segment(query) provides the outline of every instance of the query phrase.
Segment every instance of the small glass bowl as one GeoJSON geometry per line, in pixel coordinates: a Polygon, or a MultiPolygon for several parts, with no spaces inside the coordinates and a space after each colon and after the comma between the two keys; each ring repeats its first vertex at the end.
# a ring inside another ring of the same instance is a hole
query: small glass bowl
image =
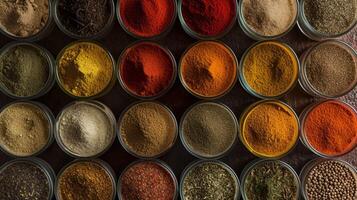
{"type": "Polygon", "coordinates": [[[48,17],[47,21],[45,25],[40,31],[33,35],[27,37],[23,37],[17,36],[4,29],[6,28],[0,27],[0,33],[14,40],[22,41],[27,42],[33,42],[38,41],[49,35],[52,31],[55,25],[53,18],[53,7],[52,0],[48,0],[48,17]]]}
{"type": "Polygon", "coordinates": [[[50,52],[46,49],[34,43],[22,42],[10,42],[2,48],[0,50],[0,58],[10,50],[16,47],[21,46],[28,46],[33,48],[37,50],[46,60],[48,64],[48,79],[43,87],[38,93],[31,96],[18,96],[12,93],[7,89],[4,87],[0,86],[0,91],[4,93],[7,96],[14,99],[21,100],[27,100],[39,98],[49,92],[52,88],[55,82],[54,73],[54,68],[55,62],[54,58],[50,52]]]}
{"type": "Polygon", "coordinates": [[[49,190],[49,194],[47,198],[49,200],[51,200],[53,196],[54,191],[54,185],[56,180],[56,176],[54,171],[49,164],[45,161],[39,158],[34,157],[31,157],[27,158],[18,158],[7,162],[0,167],[0,175],[4,169],[5,170],[8,167],[14,164],[21,163],[26,163],[30,165],[34,166],[40,169],[45,175],[48,181],[49,190]]]}
{"type": "Polygon", "coordinates": [[[240,61],[239,68],[240,73],[239,74],[239,80],[243,88],[250,94],[258,98],[263,99],[268,99],[266,100],[273,99],[278,99],[284,96],[289,93],[294,89],[297,84],[299,76],[298,74],[300,66],[300,63],[297,55],[293,49],[288,45],[285,43],[273,40],[269,40],[271,41],[263,41],[257,42],[248,48],[244,53],[240,61]],[[265,96],[258,93],[251,88],[245,79],[243,71],[245,59],[249,52],[255,47],[261,44],[267,42],[272,42],[282,46],[286,48],[286,50],[290,51],[297,63],[297,72],[293,82],[287,90],[283,93],[279,95],[275,96],[265,96]]]}
{"type": "Polygon", "coordinates": [[[51,111],[46,105],[39,102],[29,101],[16,101],[6,105],[0,109],[0,113],[1,113],[8,108],[15,105],[20,104],[24,105],[26,104],[40,109],[42,113],[47,120],[48,122],[49,130],[47,142],[43,147],[36,152],[32,154],[24,156],[17,155],[7,150],[1,144],[0,146],[0,150],[10,157],[19,158],[25,158],[30,157],[37,156],[42,153],[53,143],[54,137],[54,123],[55,119],[51,111]]]}
{"type": "Polygon", "coordinates": [[[236,19],[238,14],[237,10],[238,10],[237,0],[233,0],[234,5],[235,4],[234,8],[235,10],[235,14],[233,18],[232,17],[232,21],[229,26],[226,27],[225,31],[217,35],[204,35],[196,32],[189,27],[186,23],[183,16],[182,11],[182,1],[184,0],[178,0],[178,16],[183,29],[184,29],[185,32],[193,38],[195,39],[204,40],[216,40],[223,37],[224,36],[232,29],[236,22],[236,19]]]}
{"type": "Polygon", "coordinates": [[[312,160],[311,160],[305,164],[301,171],[299,175],[301,182],[301,195],[305,200],[309,200],[307,193],[307,189],[306,187],[308,176],[312,169],[316,167],[318,165],[324,162],[329,161],[333,161],[338,162],[343,165],[347,167],[356,178],[357,180],[357,172],[356,167],[353,166],[347,162],[339,159],[332,159],[320,158],[316,158],[312,160]]]}
{"type": "Polygon", "coordinates": [[[300,140],[306,148],[307,148],[312,152],[317,155],[324,158],[333,158],[342,156],[347,154],[352,151],[357,147],[357,143],[350,149],[345,152],[341,154],[335,155],[331,155],[325,154],[319,151],[312,146],[309,141],[306,135],[306,133],[304,129],[304,125],[307,117],[309,116],[310,112],[318,106],[324,103],[329,102],[335,102],[347,107],[353,112],[356,117],[357,117],[357,112],[355,108],[351,105],[342,101],[338,100],[322,100],[322,101],[315,103],[312,104],[306,107],[301,113],[299,117],[300,119],[300,140]]]}
{"type": "Polygon", "coordinates": [[[258,157],[265,159],[271,159],[269,160],[277,159],[281,158],[287,155],[296,147],[298,140],[298,130],[296,130],[296,136],[294,144],[285,152],[280,155],[276,156],[269,156],[263,155],[257,152],[247,144],[243,137],[244,130],[243,129],[244,123],[249,113],[257,106],[262,104],[271,103],[280,105],[284,106],[290,110],[293,114],[299,127],[299,119],[296,113],[292,107],[285,103],[281,101],[277,100],[261,100],[252,104],[244,110],[239,120],[239,126],[240,124],[239,131],[239,138],[240,140],[249,152],[258,157]]]}
{"type": "Polygon", "coordinates": [[[178,197],[178,191],[177,193],[178,187],[178,182],[174,173],[170,167],[164,162],[160,160],[156,159],[144,159],[142,160],[138,160],[131,163],[124,169],[120,176],[118,180],[117,192],[118,198],[120,200],[124,200],[122,197],[121,193],[122,185],[122,178],[126,171],[135,165],[141,163],[150,162],[156,164],[164,169],[165,169],[166,172],[169,173],[173,181],[175,189],[174,196],[174,198],[172,199],[176,200],[178,197]]]}
{"type": "Polygon", "coordinates": [[[78,41],[72,42],[65,46],[60,52],[57,56],[56,61],[55,74],[55,78],[57,83],[62,91],[66,94],[72,98],[79,100],[81,100],[96,99],[105,95],[110,92],[113,87],[115,84],[115,78],[117,73],[116,70],[117,67],[114,66],[116,66],[115,61],[112,55],[107,48],[106,48],[98,42],[86,40],[80,40],[78,41]],[[81,43],[89,43],[89,44],[98,46],[98,47],[103,49],[110,58],[112,63],[112,75],[111,80],[106,87],[106,88],[97,94],[90,96],[76,96],[65,89],[61,81],[60,75],[59,72],[59,64],[62,57],[66,50],[71,47],[81,43]]]}
{"type": "Polygon", "coordinates": [[[339,40],[329,40],[322,42],[315,45],[303,53],[300,59],[301,66],[300,69],[300,73],[299,82],[304,91],[308,93],[309,95],[321,98],[331,99],[340,97],[345,95],[355,88],[357,84],[357,59],[355,59],[355,64],[356,70],[355,79],[353,83],[346,90],[342,91],[341,92],[340,94],[333,96],[328,95],[324,94],[316,89],[314,87],[310,82],[307,75],[307,62],[314,50],[322,45],[331,44],[336,45],[342,48],[348,52],[356,58],[357,58],[357,52],[351,46],[344,42],[339,40]]]}
{"type": "Polygon", "coordinates": [[[107,23],[102,29],[101,31],[93,35],[87,36],[85,36],[79,35],[70,31],[62,24],[60,14],[58,10],[58,5],[61,0],[53,0],[54,2],[53,10],[54,14],[54,20],[56,23],[59,29],[68,36],[74,39],[84,40],[82,39],[89,40],[94,40],[104,38],[111,30],[114,24],[115,10],[114,6],[115,8],[114,1],[112,0],[107,0],[106,2],[109,4],[110,8],[110,14],[107,23]]]}
{"type": "Polygon", "coordinates": [[[124,31],[129,35],[137,39],[142,40],[157,40],[166,36],[172,29],[175,23],[177,16],[177,4],[176,0],[173,0],[174,7],[173,16],[170,23],[165,29],[163,32],[157,35],[152,36],[148,37],[138,35],[130,31],[125,24],[121,16],[120,9],[120,1],[122,0],[117,0],[116,12],[116,16],[119,23],[124,31]]]}
{"type": "Polygon", "coordinates": [[[178,74],[180,81],[183,86],[189,93],[197,98],[205,100],[213,100],[218,99],[224,96],[230,92],[232,90],[236,83],[238,78],[239,68],[238,60],[235,54],[231,48],[229,46],[222,42],[217,40],[208,40],[206,41],[199,41],[194,43],[188,47],[182,55],[179,61],[178,68],[178,74]],[[225,90],[224,92],[216,96],[205,96],[197,93],[190,88],[186,83],[182,74],[182,65],[183,59],[187,52],[189,51],[195,46],[203,42],[211,42],[216,43],[225,47],[231,55],[234,60],[234,64],[236,69],[235,71],[233,80],[230,87],[225,90]]]}
{"type": "Polygon", "coordinates": [[[218,102],[201,101],[194,104],[188,108],[182,116],[180,121],[179,130],[179,135],[182,143],[186,150],[192,155],[198,158],[203,160],[210,159],[219,159],[229,154],[229,153],[237,142],[238,134],[238,127],[239,127],[237,119],[234,114],[232,110],[227,106],[222,103],[218,102]],[[233,121],[234,121],[235,127],[236,132],[235,133],[234,139],[228,148],[224,151],[216,155],[209,156],[207,155],[199,154],[201,153],[195,151],[186,141],[184,132],[183,123],[188,114],[196,107],[205,104],[209,104],[221,107],[223,109],[228,112],[231,116],[233,121]]]}
{"type": "Polygon", "coordinates": [[[279,164],[285,168],[294,176],[296,185],[297,187],[297,194],[295,200],[299,200],[300,194],[300,182],[298,174],[296,172],[290,165],[283,161],[279,160],[260,159],[256,159],[246,165],[243,170],[240,177],[241,182],[240,189],[242,194],[243,200],[249,200],[249,199],[246,194],[245,189],[245,182],[250,172],[256,167],[264,163],[269,162],[275,162],[279,164]]]}
{"type": "Polygon", "coordinates": [[[197,160],[199,161],[195,161],[191,162],[188,166],[186,166],[181,175],[180,182],[180,186],[179,191],[181,199],[186,200],[184,197],[184,183],[185,179],[189,172],[200,165],[208,163],[216,164],[223,167],[225,169],[229,172],[231,176],[234,180],[236,185],[236,190],[234,200],[236,200],[240,199],[241,195],[239,178],[238,177],[232,168],[223,162],[218,160],[209,160],[211,161],[205,160],[197,160]]]}
{"type": "Polygon", "coordinates": [[[299,2],[298,0],[294,1],[296,2],[296,13],[294,19],[288,28],[282,33],[277,35],[269,36],[265,36],[258,33],[251,28],[249,26],[244,17],[243,10],[243,0],[240,0],[238,4],[238,21],[241,28],[246,35],[255,40],[272,40],[280,38],[284,36],[292,30],[296,23],[298,18],[299,10],[299,2]]]}
{"type": "Polygon", "coordinates": [[[354,21],[348,29],[347,29],[343,32],[339,34],[333,35],[329,35],[322,33],[318,32],[308,21],[305,15],[304,5],[306,0],[300,0],[300,4],[298,20],[298,26],[302,33],[309,38],[316,41],[320,41],[328,39],[338,38],[338,37],[342,36],[350,31],[354,28],[357,23],[357,17],[355,17],[354,21]]]}
{"type": "Polygon", "coordinates": [[[54,186],[54,193],[57,200],[62,200],[60,186],[60,181],[61,177],[66,170],[70,167],[78,163],[85,162],[91,163],[96,165],[100,167],[104,170],[111,180],[112,184],[112,191],[113,189],[112,196],[112,200],[114,200],[116,196],[116,178],[115,173],[111,166],[106,162],[100,159],[77,159],[73,161],[64,166],[57,175],[57,179],[54,186]]]}
{"type": "Polygon", "coordinates": [[[140,42],[135,42],[128,46],[121,54],[118,60],[117,65],[118,67],[117,72],[118,80],[121,86],[127,93],[135,98],[141,99],[144,100],[153,100],[161,97],[167,93],[173,86],[175,82],[177,75],[177,66],[175,58],[169,49],[158,44],[153,42],[147,41],[138,41],[140,42]],[[134,92],[128,87],[123,79],[121,71],[121,67],[126,56],[126,55],[131,48],[136,48],[134,47],[142,45],[144,44],[148,44],[159,47],[161,49],[170,57],[173,71],[171,80],[167,87],[157,94],[152,96],[143,96],[139,95],[134,92]]]}
{"type": "Polygon", "coordinates": [[[109,107],[98,101],[92,100],[88,100],[90,101],[75,101],[70,103],[66,105],[63,109],[58,115],[56,119],[54,135],[57,143],[62,150],[70,156],[74,157],[75,158],[94,158],[98,157],[102,155],[108,150],[109,150],[113,143],[116,137],[117,132],[116,121],[114,114],[112,112],[109,107]],[[110,142],[107,145],[103,150],[94,155],[88,156],[84,156],[71,151],[71,150],[67,148],[65,144],[64,144],[60,135],[60,127],[61,119],[66,112],[72,107],[77,105],[81,105],[82,104],[92,106],[100,110],[104,113],[105,113],[108,119],[109,120],[113,130],[110,142]]]}
{"type": "Polygon", "coordinates": [[[135,102],[126,107],[119,117],[117,129],[118,129],[118,139],[121,145],[126,151],[127,152],[133,156],[140,159],[155,159],[160,157],[164,155],[173,147],[176,142],[178,134],[178,127],[176,118],[172,111],[165,105],[164,104],[157,101],[147,101],[143,100],[141,101],[135,102]],[[167,147],[167,149],[160,153],[158,155],[145,157],[146,156],[139,155],[130,148],[124,141],[121,134],[121,129],[122,121],[127,112],[131,109],[141,104],[145,104],[147,103],[151,103],[156,104],[160,106],[168,112],[174,124],[174,138],[170,146],[167,147]]]}

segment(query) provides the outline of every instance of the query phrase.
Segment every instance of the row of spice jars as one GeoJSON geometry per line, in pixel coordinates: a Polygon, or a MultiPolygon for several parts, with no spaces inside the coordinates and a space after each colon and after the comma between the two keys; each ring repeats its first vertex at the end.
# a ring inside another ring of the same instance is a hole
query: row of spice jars
{"type": "Polygon", "coordinates": [[[30,41],[38,40],[49,34],[53,28],[54,20],[62,32],[73,38],[80,39],[95,39],[103,37],[113,28],[115,13],[122,28],[131,36],[141,39],[156,39],[167,34],[173,26],[177,13],[183,28],[190,36],[200,39],[217,39],[227,34],[234,25],[237,17],[241,28],[250,37],[257,40],[267,40],[274,39],[284,36],[293,28],[297,21],[302,32],[312,39],[319,40],[339,37],[354,28],[357,22],[357,6],[354,0],[343,1],[339,0],[326,1],[322,0],[304,0],[300,2],[296,0],[262,1],[252,0],[242,0],[238,2],[234,0],[224,0],[220,1],[210,0],[205,1],[191,0],[167,0],[162,0],[153,2],[121,0],[115,6],[113,0],[108,0],[103,3],[97,0],[84,3],[74,0],[43,0],[26,5],[28,10],[20,12],[17,8],[24,5],[17,2],[6,2],[0,9],[0,16],[1,32],[7,36],[16,39],[30,41]],[[7,19],[14,12],[18,12],[19,16],[25,15],[31,18],[31,22],[20,18],[10,23],[7,19]]]}

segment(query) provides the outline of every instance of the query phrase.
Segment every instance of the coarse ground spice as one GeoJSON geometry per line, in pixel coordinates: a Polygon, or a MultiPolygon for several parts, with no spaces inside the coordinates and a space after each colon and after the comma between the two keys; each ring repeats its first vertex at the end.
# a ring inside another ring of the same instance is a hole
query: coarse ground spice
{"type": "Polygon", "coordinates": [[[107,51],[97,44],[89,42],[76,42],[78,43],[73,43],[63,49],[58,60],[57,72],[61,86],[69,93],[75,96],[82,97],[92,97],[99,94],[108,88],[113,78],[113,63],[111,57],[107,51]]]}
{"type": "Polygon", "coordinates": [[[212,41],[203,41],[196,44],[187,50],[181,58],[180,67],[180,71],[181,79],[186,86],[194,93],[203,97],[216,97],[221,95],[228,91],[232,87],[235,82],[237,73],[237,64],[235,56],[228,47],[220,43],[212,41]]]}
{"type": "Polygon", "coordinates": [[[264,101],[252,105],[243,115],[241,123],[241,134],[243,142],[248,149],[255,154],[264,157],[278,157],[283,155],[293,148],[298,138],[298,120],[293,110],[279,101],[264,101]]]}
{"type": "Polygon", "coordinates": [[[190,169],[183,179],[182,194],[182,200],[201,200],[203,199],[208,200],[215,200],[219,199],[230,200],[235,200],[238,189],[238,185],[232,172],[220,163],[206,161],[199,164],[190,169]]]}
{"type": "Polygon", "coordinates": [[[337,156],[349,151],[356,146],[357,142],[357,115],[351,108],[339,101],[330,100],[317,105],[312,108],[307,114],[305,119],[303,123],[303,131],[308,142],[314,149],[323,154],[331,156],[337,156]]]}
{"type": "Polygon", "coordinates": [[[270,41],[262,42],[256,45],[249,50],[248,51],[243,59],[243,65],[242,63],[243,72],[242,74],[247,85],[256,93],[263,96],[272,97],[279,96],[285,93],[291,89],[297,81],[298,75],[299,66],[298,61],[292,50],[287,47],[281,43],[270,41]]]}
{"type": "Polygon", "coordinates": [[[119,65],[120,75],[122,80],[124,84],[129,90],[131,92],[138,96],[149,97],[157,95],[168,89],[174,78],[174,64],[171,59],[170,55],[160,46],[158,44],[146,42],[142,42],[134,45],[126,50],[122,56],[119,65]]]}
{"type": "Polygon", "coordinates": [[[221,1],[213,0],[182,0],[182,6],[181,8],[184,21],[190,29],[199,34],[207,36],[216,36],[221,34],[225,32],[230,26],[235,19],[236,15],[236,4],[235,0],[219,0],[221,1]]]}
{"type": "Polygon", "coordinates": [[[114,188],[113,183],[109,174],[104,167],[100,164],[96,162],[92,161],[80,161],[72,164],[65,169],[60,176],[58,182],[58,195],[61,200],[112,200],[114,193],[114,188]]]}
{"type": "Polygon", "coordinates": [[[124,146],[127,146],[128,150],[141,157],[154,157],[159,155],[164,152],[172,146],[176,137],[176,122],[169,110],[165,107],[155,102],[141,102],[130,107],[122,116],[119,122],[119,133],[124,146]]]}
{"type": "Polygon", "coordinates": [[[158,163],[151,161],[143,161],[135,164],[126,169],[121,176],[119,188],[121,197],[122,200],[131,200],[135,199],[146,200],[172,200],[175,198],[176,190],[176,186],[174,181],[170,173],[162,166],[158,163]]]}
{"type": "Polygon", "coordinates": [[[0,199],[3,200],[50,200],[50,192],[49,179],[45,173],[38,165],[28,161],[16,161],[0,171],[0,199]]]}
{"type": "Polygon", "coordinates": [[[201,156],[208,157],[213,157],[221,155],[227,151],[233,144],[236,138],[238,126],[237,128],[236,120],[234,116],[230,110],[222,105],[216,103],[210,102],[202,103],[196,105],[190,109],[183,119],[181,126],[182,130],[182,135],[183,140],[191,151],[201,156]]]}
{"type": "Polygon", "coordinates": [[[137,36],[146,38],[160,35],[168,29],[176,16],[175,9],[176,4],[175,0],[119,0],[119,14],[123,24],[127,30],[137,36]]]}
{"type": "Polygon", "coordinates": [[[30,103],[20,102],[7,106],[0,114],[0,144],[3,149],[12,154],[18,156],[30,156],[42,150],[47,144],[50,138],[50,122],[45,114],[43,109],[36,105],[30,103]]]}

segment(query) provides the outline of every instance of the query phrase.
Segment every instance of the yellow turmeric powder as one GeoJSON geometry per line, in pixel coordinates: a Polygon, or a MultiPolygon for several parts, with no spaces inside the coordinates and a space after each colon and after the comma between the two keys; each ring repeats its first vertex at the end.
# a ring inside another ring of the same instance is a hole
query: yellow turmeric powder
{"type": "Polygon", "coordinates": [[[278,157],[283,155],[289,151],[295,144],[298,138],[298,120],[293,110],[286,105],[278,101],[261,101],[249,107],[244,113],[241,120],[241,137],[246,147],[254,154],[263,157],[278,157]]]}
{"type": "Polygon", "coordinates": [[[199,96],[204,97],[217,97],[227,92],[235,83],[237,70],[237,62],[234,54],[229,48],[219,42],[209,41],[204,41],[196,44],[186,51],[186,52],[181,59],[180,67],[181,79],[184,85],[186,85],[190,91],[199,96]]]}
{"type": "Polygon", "coordinates": [[[98,45],[94,43],[86,42],[78,42],[80,43],[75,43],[64,49],[59,60],[58,69],[58,77],[59,77],[61,86],[68,92],[73,95],[79,97],[91,97],[99,94],[105,90],[111,82],[113,78],[114,73],[112,60],[109,54],[103,48],[98,45]]]}

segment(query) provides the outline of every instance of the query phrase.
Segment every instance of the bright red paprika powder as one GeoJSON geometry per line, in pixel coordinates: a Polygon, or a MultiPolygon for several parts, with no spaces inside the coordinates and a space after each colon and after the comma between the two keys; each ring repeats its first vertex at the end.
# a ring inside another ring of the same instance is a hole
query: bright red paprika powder
{"type": "Polygon", "coordinates": [[[235,19],[236,13],[236,5],[235,0],[183,0],[181,10],[182,8],[182,14],[185,22],[188,26],[192,30],[197,33],[208,36],[215,36],[223,33],[232,23],[235,19]]]}

